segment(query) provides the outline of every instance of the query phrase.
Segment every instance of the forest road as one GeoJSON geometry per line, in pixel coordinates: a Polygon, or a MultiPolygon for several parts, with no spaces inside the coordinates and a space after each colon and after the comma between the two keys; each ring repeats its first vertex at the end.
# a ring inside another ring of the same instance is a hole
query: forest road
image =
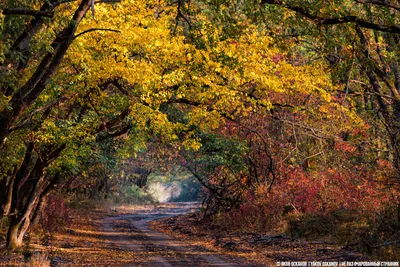
{"type": "Polygon", "coordinates": [[[121,214],[103,219],[103,231],[114,238],[108,240],[110,246],[117,250],[130,251],[140,255],[143,260],[138,266],[241,266],[256,266],[245,263],[241,259],[219,254],[217,252],[189,244],[184,241],[178,240],[165,234],[154,231],[147,225],[150,221],[163,218],[171,217],[191,212],[199,206],[194,203],[173,203],[161,205],[152,209],[137,211],[133,213],[121,214]]]}

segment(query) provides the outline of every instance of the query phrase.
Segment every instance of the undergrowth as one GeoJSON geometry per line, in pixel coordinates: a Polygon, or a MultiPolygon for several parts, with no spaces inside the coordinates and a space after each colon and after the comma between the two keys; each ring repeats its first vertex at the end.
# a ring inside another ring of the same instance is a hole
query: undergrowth
{"type": "Polygon", "coordinates": [[[252,231],[280,233],[288,234],[293,238],[300,238],[310,240],[322,240],[360,251],[380,260],[398,260],[400,256],[400,230],[398,188],[386,186],[383,181],[384,177],[378,177],[374,174],[370,174],[362,169],[345,172],[340,172],[332,170],[314,175],[299,168],[290,168],[282,171],[287,174],[274,184],[273,190],[270,192],[267,187],[260,186],[255,190],[245,192],[240,208],[227,212],[221,211],[213,217],[214,224],[222,229],[235,229],[243,231],[252,231]]]}

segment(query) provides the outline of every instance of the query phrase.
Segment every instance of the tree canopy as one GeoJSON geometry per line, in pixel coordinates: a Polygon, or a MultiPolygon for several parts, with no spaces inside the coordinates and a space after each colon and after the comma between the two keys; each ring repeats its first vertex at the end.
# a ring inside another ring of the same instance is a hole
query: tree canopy
{"type": "Polygon", "coordinates": [[[72,177],[79,177],[85,183],[96,165],[104,172],[99,179],[105,179],[119,161],[147,151],[187,168],[209,191],[210,215],[222,208],[228,212],[253,198],[272,211],[290,205],[305,212],[309,211],[358,207],[362,201],[369,201],[366,209],[383,209],[386,204],[398,205],[397,192],[400,156],[400,77],[398,67],[399,47],[398,5],[392,2],[355,0],[331,1],[289,1],[269,0],[253,3],[242,1],[94,1],[90,0],[72,1],[8,1],[1,2],[0,29],[0,149],[2,153],[0,183],[5,189],[0,198],[3,209],[2,214],[11,218],[7,239],[8,246],[13,249],[21,246],[24,234],[37,217],[50,191],[68,187],[72,177]],[[333,196],[337,191],[346,192],[341,199],[333,196]],[[278,198],[277,192],[291,196],[286,199],[278,198]],[[302,192],[307,192],[304,198],[297,197],[302,192]],[[380,196],[381,205],[374,202],[380,196]]]}

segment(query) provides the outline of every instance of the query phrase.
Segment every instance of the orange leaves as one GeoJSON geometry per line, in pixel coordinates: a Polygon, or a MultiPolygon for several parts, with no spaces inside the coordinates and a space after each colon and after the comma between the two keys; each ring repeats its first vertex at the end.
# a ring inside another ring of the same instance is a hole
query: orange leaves
{"type": "Polygon", "coordinates": [[[380,182],[374,180],[374,172],[370,171],[365,168],[359,167],[350,171],[346,170],[332,169],[317,173],[306,172],[300,168],[296,167],[281,167],[280,170],[282,174],[280,179],[275,184],[271,194],[265,193],[265,198],[263,201],[268,205],[281,205],[282,210],[284,205],[293,205],[299,211],[306,213],[320,213],[334,211],[342,208],[352,210],[352,209],[365,212],[382,210],[385,206],[391,204],[393,200],[390,196],[391,189],[386,187],[380,182]]]}
{"type": "Polygon", "coordinates": [[[352,153],[356,152],[357,148],[357,147],[350,144],[346,142],[341,141],[337,141],[336,143],[335,141],[335,149],[345,153],[352,153]]]}

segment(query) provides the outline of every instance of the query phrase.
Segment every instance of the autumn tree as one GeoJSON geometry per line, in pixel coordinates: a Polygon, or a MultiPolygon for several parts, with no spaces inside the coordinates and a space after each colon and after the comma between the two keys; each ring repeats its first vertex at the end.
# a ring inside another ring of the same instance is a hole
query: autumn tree
{"type": "Polygon", "coordinates": [[[398,38],[400,31],[396,21],[399,11],[397,4],[389,1],[356,1],[323,2],[309,3],[294,1],[261,1],[266,14],[278,8],[281,15],[294,26],[287,25],[284,31],[276,32],[286,38],[293,38],[313,57],[325,58],[331,67],[333,82],[342,85],[342,101],[350,103],[354,100],[353,106],[367,116],[373,116],[378,120],[377,131],[385,128],[387,148],[379,148],[385,150],[386,156],[392,161],[395,168],[399,170],[399,95],[400,88],[399,83],[398,56],[398,38]]]}
{"type": "Polygon", "coordinates": [[[398,140],[396,95],[390,79],[395,78],[396,55],[389,53],[389,45],[384,49],[379,45],[386,40],[379,34],[388,33],[395,42],[396,26],[388,19],[385,24],[365,23],[365,14],[348,15],[346,19],[330,20],[348,28],[327,28],[327,35],[322,35],[319,24],[328,24],[317,11],[332,15],[329,4],[314,12],[314,7],[290,8],[289,3],[263,2],[261,6],[238,1],[231,5],[224,1],[202,2],[125,1],[118,3],[83,0],[76,2],[57,1],[43,2],[41,6],[33,0],[16,7],[13,1],[2,3],[0,56],[1,89],[0,104],[0,148],[2,152],[0,184],[7,188],[0,197],[4,216],[10,216],[11,221],[7,237],[7,246],[12,249],[20,247],[24,236],[45,202],[46,195],[58,184],[67,184],[71,177],[87,178],[90,170],[100,157],[106,144],[110,159],[117,154],[128,157],[146,149],[150,141],[171,146],[178,152],[174,156],[198,177],[215,197],[217,206],[236,208],[248,193],[253,196],[261,186],[272,188],[279,172],[286,173],[284,167],[301,166],[311,170],[318,163],[311,160],[339,144],[343,150],[356,148],[358,138],[350,145],[348,134],[356,136],[354,127],[363,132],[367,127],[352,101],[346,101],[348,96],[366,106],[376,104],[390,135],[393,159],[396,166],[398,140]],[[305,44],[294,49],[295,44],[311,41],[322,51],[313,62],[308,57],[314,55],[305,44]],[[365,80],[358,80],[363,99],[353,93],[351,76],[358,72],[365,80]],[[343,73],[342,65],[350,48],[354,64],[343,73]],[[296,28],[289,31],[285,25],[265,26],[286,19],[296,28]],[[301,39],[297,31],[306,32],[308,26],[313,37],[301,39]],[[328,31],[339,32],[341,45],[335,45],[335,35],[328,31]],[[289,42],[280,42],[288,35],[293,35],[289,42]],[[347,85],[341,95],[338,91],[343,84],[347,85]],[[340,55],[339,63],[329,60],[340,55]],[[335,76],[347,79],[334,80],[335,76]],[[307,18],[297,17],[296,12],[307,18]]]}

